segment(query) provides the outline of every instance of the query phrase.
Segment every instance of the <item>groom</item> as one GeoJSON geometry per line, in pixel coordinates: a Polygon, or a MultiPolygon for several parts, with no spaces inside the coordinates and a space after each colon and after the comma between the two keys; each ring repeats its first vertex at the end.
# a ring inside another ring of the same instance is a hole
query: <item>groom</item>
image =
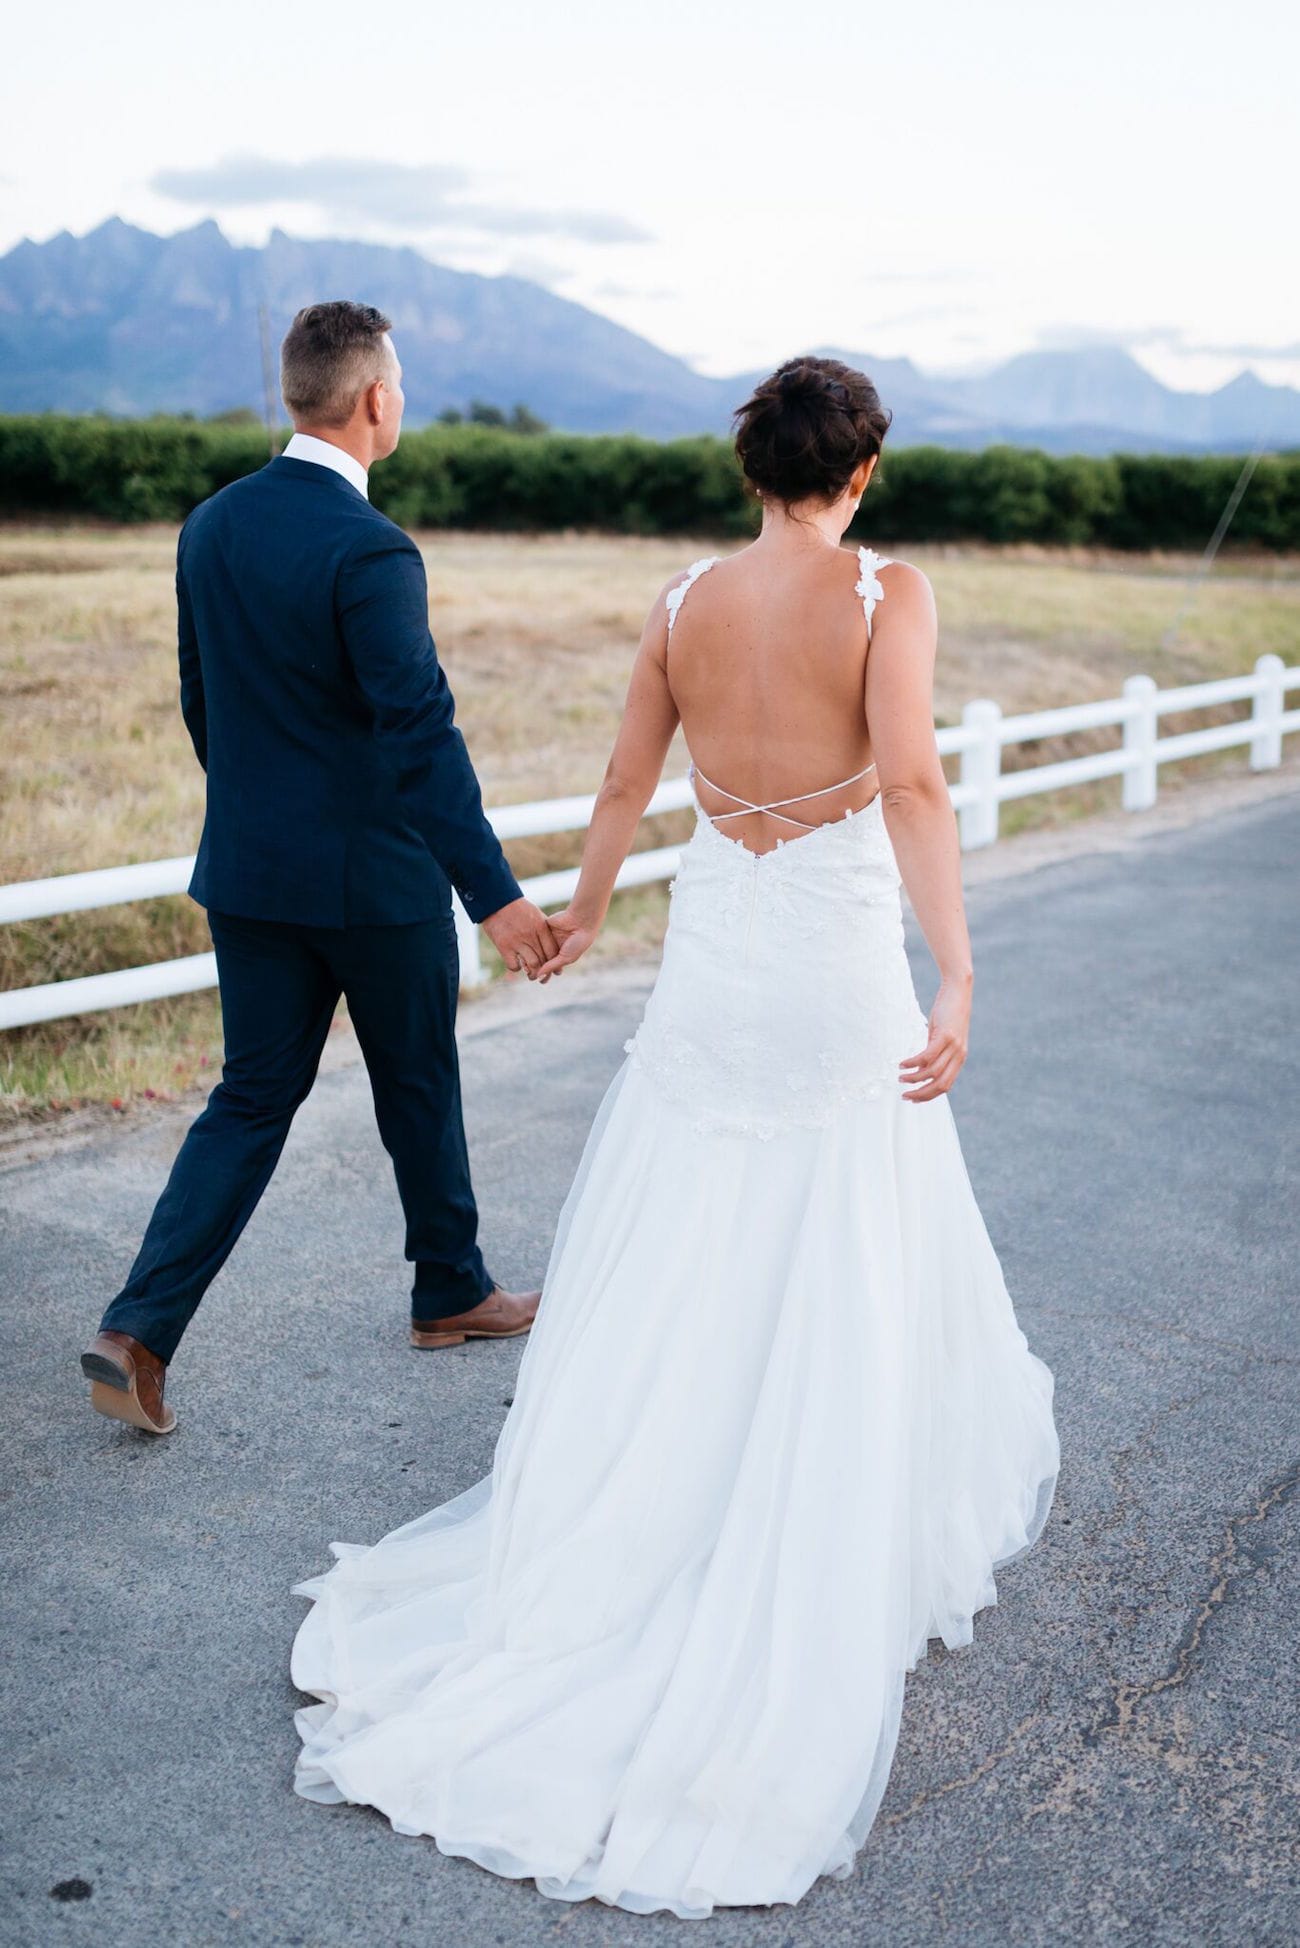
{"type": "Polygon", "coordinates": [[[273,1172],[297,1108],[309,1093],[339,996],[344,994],[371,1079],[378,1130],[394,1164],[414,1273],[412,1343],[429,1348],[527,1332],[540,1295],[512,1295],[495,1286],[478,1248],[454,1035],[459,968],[449,888],[490,935],[509,969],[533,976],[557,950],[544,915],[522,896],[489,823],[429,631],[425,571],[416,545],[368,503],[368,469],[397,448],[404,401],[389,320],[371,306],[333,301],[299,311],[282,347],[282,391],[296,430],[283,456],[198,506],[181,530],[177,570],[182,714],[207,778],[207,813],[190,892],[208,911],[219,976],[226,1048],[222,1079],[184,1141],[126,1284],[81,1362],[98,1411],[158,1435],[172,1431],[176,1415],[163,1399],[167,1366],[204,1293],[238,1240],[273,1172]]]}

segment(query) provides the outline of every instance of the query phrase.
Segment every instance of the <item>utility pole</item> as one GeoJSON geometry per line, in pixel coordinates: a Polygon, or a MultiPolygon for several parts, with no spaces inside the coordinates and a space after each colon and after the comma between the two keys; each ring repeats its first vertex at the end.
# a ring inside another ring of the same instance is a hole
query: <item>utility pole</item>
{"type": "Polygon", "coordinates": [[[1259,435],[1253,450],[1244,462],[1196,571],[1188,580],[1183,600],[1162,638],[1162,648],[1167,650],[1172,647],[1182,621],[1195,600],[1201,584],[1209,572],[1261,457],[1267,449],[1267,433],[1259,435]]]}

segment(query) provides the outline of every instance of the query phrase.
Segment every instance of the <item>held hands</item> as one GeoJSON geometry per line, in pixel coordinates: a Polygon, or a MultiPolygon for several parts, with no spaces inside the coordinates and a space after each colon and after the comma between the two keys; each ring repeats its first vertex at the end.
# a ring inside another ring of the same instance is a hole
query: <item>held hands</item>
{"type": "Polygon", "coordinates": [[[904,1088],[904,1100],[916,1102],[929,1101],[950,1090],[967,1057],[972,983],[968,976],[965,980],[942,981],[929,1018],[929,1036],[925,1049],[915,1057],[905,1059],[900,1066],[900,1082],[912,1086],[904,1088]]]}
{"type": "Polygon", "coordinates": [[[481,923],[510,972],[524,971],[530,981],[536,979],[544,964],[553,962],[558,952],[558,941],[544,913],[528,899],[520,898],[495,911],[481,923]]]}
{"type": "Polygon", "coordinates": [[[550,929],[557,944],[555,955],[542,967],[540,977],[543,983],[577,961],[593,943],[599,931],[598,924],[579,918],[572,907],[550,917],[550,929]]]}

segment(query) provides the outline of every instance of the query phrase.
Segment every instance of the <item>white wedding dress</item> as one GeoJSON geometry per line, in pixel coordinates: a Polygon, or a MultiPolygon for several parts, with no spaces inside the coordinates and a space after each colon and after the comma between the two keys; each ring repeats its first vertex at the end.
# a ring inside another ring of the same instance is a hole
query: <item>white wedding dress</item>
{"type": "MultiPolygon", "coordinates": [[[[968,1644],[975,1612],[996,1600],[993,1570],[1032,1543],[1047,1517],[1058,1464],[1050,1372],[1028,1351],[966,1173],[948,1100],[903,1102],[897,1066],[928,1039],[904,952],[899,875],[877,796],[865,809],[756,856],[701,814],[675,880],[661,974],[597,1117],[559,1223],[540,1308],[488,1478],[370,1547],[335,1544],[336,1566],[297,1589],[314,1602],[292,1649],[294,1683],[324,1701],[299,1712],[298,1792],[377,1807],[395,1828],[557,1897],[702,1918],[720,1905],[796,1902],[819,1875],[846,1876],[877,1812],[896,1742],[905,1678],[932,1639],[968,1644]]],[[[859,587],[869,627],[881,559],[863,549],[859,587]]],[[[705,562],[670,595],[670,623],[705,562]]]]}

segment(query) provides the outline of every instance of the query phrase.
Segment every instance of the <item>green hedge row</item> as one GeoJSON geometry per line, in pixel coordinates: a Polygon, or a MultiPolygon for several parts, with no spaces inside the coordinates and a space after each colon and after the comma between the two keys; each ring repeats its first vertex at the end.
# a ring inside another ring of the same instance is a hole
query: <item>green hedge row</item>
{"type": "MultiPolygon", "coordinates": [[[[742,535],[752,530],[754,518],[727,441],[705,436],[659,443],[632,436],[521,435],[474,425],[411,431],[371,480],[375,502],[404,525],[525,530],[581,528],[621,532],[742,535]]],[[[1236,456],[1054,456],[1037,449],[1000,445],[971,453],[924,445],[886,451],[859,521],[874,541],[980,539],[995,542],[1090,543],[1135,549],[1204,547],[1243,464],[1236,456]]],[[[255,427],[165,419],[130,421],[48,415],[0,418],[0,514],[89,514],[117,520],[171,520],[266,460],[266,435],[255,427]]],[[[1262,458],[1232,524],[1232,541],[1277,550],[1300,548],[1300,451],[1262,458]]]]}

